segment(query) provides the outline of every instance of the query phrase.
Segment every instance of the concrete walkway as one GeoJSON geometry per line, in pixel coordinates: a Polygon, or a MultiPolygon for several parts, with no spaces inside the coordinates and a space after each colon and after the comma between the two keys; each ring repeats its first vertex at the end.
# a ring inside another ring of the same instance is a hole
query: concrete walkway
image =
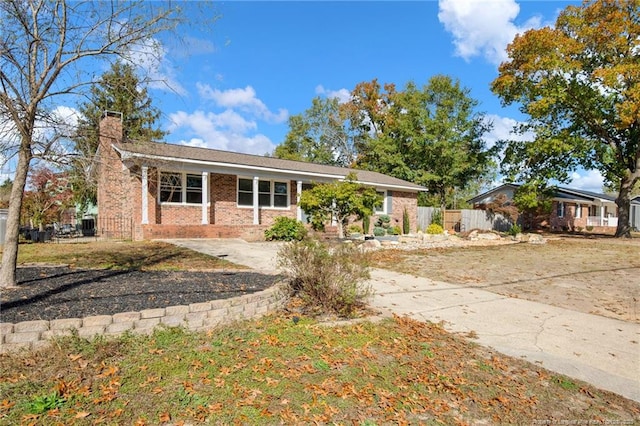
{"type": "MultiPolygon", "coordinates": [[[[590,383],[599,388],[611,391],[640,403],[640,325],[505,296],[478,289],[433,281],[429,279],[374,268],[370,284],[376,292],[372,304],[377,308],[423,321],[442,322],[448,331],[463,333],[475,332],[477,343],[493,348],[502,353],[536,363],[550,370],[590,383]]],[[[171,240],[172,243],[215,256],[223,255],[229,261],[245,265],[266,273],[275,273],[278,243],[250,243],[240,240],[171,240]]]]}

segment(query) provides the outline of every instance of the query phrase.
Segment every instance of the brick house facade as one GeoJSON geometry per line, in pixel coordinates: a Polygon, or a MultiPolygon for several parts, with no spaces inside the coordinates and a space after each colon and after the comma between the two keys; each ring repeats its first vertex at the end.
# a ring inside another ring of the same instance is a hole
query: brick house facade
{"type": "Polygon", "coordinates": [[[96,229],[98,234],[107,237],[129,238],[135,240],[169,238],[241,238],[251,241],[264,239],[264,230],[272,225],[276,217],[283,216],[304,220],[304,212],[297,206],[298,195],[306,185],[344,179],[351,171],[356,173],[358,182],[374,187],[384,195],[384,202],[378,214],[388,214],[392,219],[392,224],[401,224],[404,210],[409,214],[412,231],[415,231],[417,220],[417,194],[426,189],[412,183],[378,173],[281,159],[163,143],[124,140],[121,115],[107,112],[101,123],[100,140],[96,164],[98,177],[98,214],[96,229]]]}

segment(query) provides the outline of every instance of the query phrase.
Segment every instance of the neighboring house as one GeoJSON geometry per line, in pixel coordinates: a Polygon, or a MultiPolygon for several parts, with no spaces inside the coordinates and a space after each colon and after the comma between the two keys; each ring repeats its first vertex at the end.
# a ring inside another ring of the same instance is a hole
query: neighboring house
{"type": "MultiPolygon", "coordinates": [[[[616,228],[618,223],[617,205],[615,203],[616,196],[563,187],[557,187],[552,200],[552,208],[548,220],[548,224],[553,230],[570,229],[592,227],[597,231],[609,231],[616,228]]],[[[520,185],[516,184],[503,184],[498,187],[476,196],[468,201],[476,208],[481,208],[492,200],[499,194],[503,194],[509,199],[513,199],[514,194],[520,185]]],[[[631,201],[630,221],[631,227],[640,228],[640,196],[631,201]]]]}
{"type": "Polygon", "coordinates": [[[375,187],[384,197],[384,203],[376,209],[376,214],[388,214],[392,219],[392,224],[402,225],[403,210],[408,210],[412,232],[416,230],[417,216],[417,194],[426,189],[415,184],[378,173],[246,154],[163,143],[130,141],[123,139],[122,118],[116,113],[107,113],[101,123],[101,135],[97,161],[98,181],[98,215],[96,229],[99,235],[134,239],[183,238],[224,238],[237,237],[249,240],[264,239],[264,230],[272,225],[276,217],[283,216],[304,220],[304,212],[298,207],[297,198],[309,185],[344,179],[351,171],[356,173],[358,182],[375,187]]]}

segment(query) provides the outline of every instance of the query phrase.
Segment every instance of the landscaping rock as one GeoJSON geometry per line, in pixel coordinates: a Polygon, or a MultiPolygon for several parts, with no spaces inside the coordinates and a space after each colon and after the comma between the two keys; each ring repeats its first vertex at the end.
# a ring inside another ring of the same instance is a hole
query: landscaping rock
{"type": "Polygon", "coordinates": [[[493,233],[481,233],[477,235],[477,239],[480,240],[499,240],[502,238],[498,235],[493,233]]]}
{"type": "Polygon", "coordinates": [[[365,241],[362,245],[363,250],[374,250],[379,249],[381,246],[381,242],[375,239],[371,239],[373,240],[365,240],[365,241]]]}
{"type": "Polygon", "coordinates": [[[531,244],[544,244],[547,242],[546,241],[541,235],[537,234],[528,234],[529,238],[528,237],[528,242],[531,244]]]}

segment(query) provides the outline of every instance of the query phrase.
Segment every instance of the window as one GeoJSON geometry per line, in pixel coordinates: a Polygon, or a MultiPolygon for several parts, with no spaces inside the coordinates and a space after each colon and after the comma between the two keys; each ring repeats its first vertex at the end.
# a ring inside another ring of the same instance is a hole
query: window
{"type": "Polygon", "coordinates": [[[565,210],[565,206],[563,202],[559,202],[557,205],[557,217],[564,217],[565,210]]]}
{"type": "Polygon", "coordinates": [[[285,208],[288,206],[288,186],[286,182],[273,182],[274,190],[273,199],[273,203],[274,207],[278,207],[285,208]]]}
{"type": "Polygon", "coordinates": [[[582,208],[581,204],[577,204],[576,207],[575,214],[575,218],[582,218],[582,208]]]}
{"type": "MultiPolygon", "coordinates": [[[[260,207],[273,208],[287,208],[289,205],[289,187],[288,182],[265,180],[258,180],[258,204],[260,207]]],[[[253,206],[253,179],[238,178],[238,205],[250,207],[253,206]]]]}
{"type": "Polygon", "coordinates": [[[238,179],[238,205],[243,206],[253,206],[253,183],[251,179],[238,179]]]}
{"type": "Polygon", "coordinates": [[[193,203],[202,204],[202,175],[186,174],[186,203],[193,203]]]}
{"type": "Polygon", "coordinates": [[[188,174],[176,172],[161,172],[160,177],[160,202],[198,204],[202,204],[202,186],[203,188],[202,176],[197,174],[188,174]]]}
{"type": "Polygon", "coordinates": [[[386,212],[385,206],[386,204],[386,192],[384,191],[377,191],[377,194],[382,197],[382,199],[380,203],[375,205],[374,208],[374,214],[385,214],[386,212]]]}
{"type": "Polygon", "coordinates": [[[160,201],[163,202],[182,203],[182,175],[179,173],[175,173],[161,172],[160,193],[160,201]]]}

